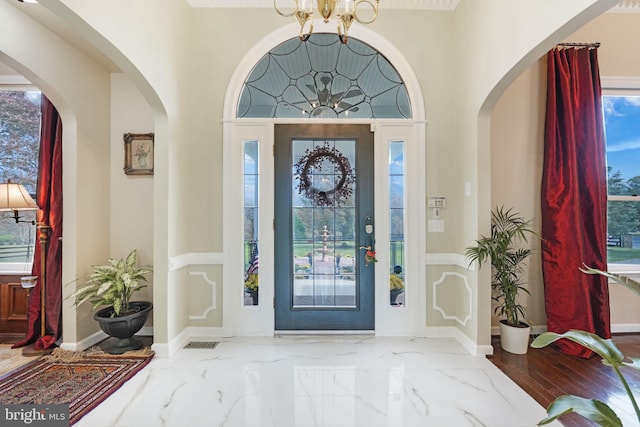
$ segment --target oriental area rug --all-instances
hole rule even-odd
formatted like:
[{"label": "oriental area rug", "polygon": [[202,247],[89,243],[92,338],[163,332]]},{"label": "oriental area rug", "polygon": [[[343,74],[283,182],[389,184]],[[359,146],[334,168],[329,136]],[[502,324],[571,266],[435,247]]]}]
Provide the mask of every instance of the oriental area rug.
[{"label": "oriental area rug", "polygon": [[41,357],[5,376],[0,379],[0,404],[9,405],[32,404],[69,404],[69,423],[72,425],[107,398],[151,361],[154,353],[148,348],[119,355],[112,355],[98,351],[78,352],[69,352],[57,348],[52,354]]}]

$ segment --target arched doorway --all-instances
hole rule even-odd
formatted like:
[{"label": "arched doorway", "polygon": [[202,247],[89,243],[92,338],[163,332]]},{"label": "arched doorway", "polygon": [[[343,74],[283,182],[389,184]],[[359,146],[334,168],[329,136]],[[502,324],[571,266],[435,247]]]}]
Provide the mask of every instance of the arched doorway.
[{"label": "arched doorway", "polygon": [[[315,311],[361,311],[358,299],[365,292],[357,286],[359,276],[366,276],[356,267],[365,265],[375,278],[367,289],[372,293],[368,301],[375,321],[368,326],[352,328],[380,334],[424,334],[426,297],[418,284],[424,275],[420,254],[425,252],[425,241],[417,231],[424,218],[424,209],[417,198],[406,198],[405,194],[424,194],[424,111],[421,92],[413,73],[396,49],[374,33],[362,28],[352,34],[347,47],[338,43],[336,34],[318,34],[315,43],[301,43],[285,28],[272,34],[252,50],[238,68],[229,85],[225,102],[224,153],[225,172],[224,217],[224,302],[223,329],[227,335],[271,335],[284,329],[274,321],[280,306],[288,306],[290,312],[309,310],[309,301],[320,301],[320,309],[313,303]],[[311,121],[318,130],[336,128],[338,124],[364,125],[372,135],[370,185],[371,213],[354,221],[356,229],[364,230],[362,236],[354,238],[339,219],[312,221],[332,209],[341,209],[341,215],[347,218],[346,206],[320,206],[324,213],[301,213],[312,206],[289,201],[301,193],[290,189],[301,177],[289,176],[285,184],[277,178],[283,168],[290,172],[294,158],[289,156],[285,166],[278,166],[276,128],[283,125],[309,126]],[[345,141],[339,137],[328,137],[320,130],[318,135],[299,138],[311,153],[329,143],[341,156]],[[391,276],[400,277],[404,293],[399,303],[390,299]],[[345,329],[318,323],[309,328],[296,325],[283,328],[292,331]],[[400,175],[390,162],[391,151],[403,162]],[[274,246],[284,228],[287,234],[285,247]],[[378,262],[366,258],[367,247],[374,248]],[[278,218],[278,211],[288,197],[289,203],[284,215]],[[309,265],[302,265],[304,251],[310,254]],[[345,296],[344,290],[352,284],[356,283],[353,293]],[[282,302],[281,286],[290,287]],[[249,298],[256,290],[259,298]],[[375,229],[375,237],[366,231]],[[401,183],[398,188],[389,183]]]}]

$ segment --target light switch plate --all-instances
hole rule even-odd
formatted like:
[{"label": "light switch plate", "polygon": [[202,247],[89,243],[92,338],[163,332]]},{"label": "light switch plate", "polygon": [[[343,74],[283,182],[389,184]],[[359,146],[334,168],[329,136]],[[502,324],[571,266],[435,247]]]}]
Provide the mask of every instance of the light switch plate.
[{"label": "light switch plate", "polygon": [[444,232],[444,220],[428,220],[428,232]]}]

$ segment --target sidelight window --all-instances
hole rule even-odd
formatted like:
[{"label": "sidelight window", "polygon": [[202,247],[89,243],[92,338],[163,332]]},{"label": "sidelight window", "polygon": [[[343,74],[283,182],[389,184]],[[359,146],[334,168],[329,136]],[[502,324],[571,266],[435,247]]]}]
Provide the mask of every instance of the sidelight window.
[{"label": "sidelight window", "polygon": [[404,199],[405,177],[404,148],[404,142],[398,141],[389,143],[389,214],[390,222],[389,226],[390,232],[389,246],[390,272],[389,278],[390,290],[390,304],[393,306],[403,306],[405,302],[405,245],[404,230],[405,218]]}]

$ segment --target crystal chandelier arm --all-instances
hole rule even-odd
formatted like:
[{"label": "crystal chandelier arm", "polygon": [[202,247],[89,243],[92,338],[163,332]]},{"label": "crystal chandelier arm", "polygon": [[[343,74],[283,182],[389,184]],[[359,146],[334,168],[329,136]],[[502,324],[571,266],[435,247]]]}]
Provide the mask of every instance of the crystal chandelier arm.
[{"label": "crystal chandelier arm", "polygon": [[[369,24],[373,22],[377,19],[378,13],[378,8],[379,0],[375,0],[375,3],[372,2],[372,0],[358,0],[355,4],[353,13],[356,21],[362,24]],[[358,17],[357,12],[358,7],[363,3],[368,6],[372,9],[373,15],[370,20],[363,20]]]},{"label": "crystal chandelier arm", "polygon": [[[333,17],[337,19],[338,33],[339,37],[342,43],[347,43],[349,28],[354,20],[362,24],[368,24],[374,22],[378,15],[378,8],[379,0],[315,0],[317,8],[317,12],[326,24]],[[290,7],[283,10],[278,6],[278,2],[284,0],[273,0],[274,8],[278,14],[284,17],[289,17],[294,16],[300,25],[300,31],[299,38],[303,41],[307,41],[313,32],[313,24],[312,20],[314,12],[313,0],[289,0]],[[362,5],[364,8],[368,7],[372,10],[365,14],[366,19],[359,17],[357,11],[358,7]],[[287,11],[293,9],[293,4],[295,4],[295,9],[291,12]],[[307,32],[304,28],[308,28]]]},{"label": "crystal chandelier arm", "polygon": [[[312,12],[308,12],[302,9],[298,9],[295,14],[295,16],[300,26],[300,30],[299,37],[301,41],[307,41],[313,32]],[[306,25],[308,25],[308,30],[306,35],[304,30]]]},{"label": "crystal chandelier arm", "polygon": [[344,44],[346,44],[348,39],[348,31],[351,25],[355,18],[354,13],[343,13],[338,19],[337,29],[340,41]]},{"label": "crystal chandelier arm", "polygon": [[318,11],[322,18],[325,23],[328,23],[330,18],[333,16],[337,9],[337,0],[317,0],[317,7]]},{"label": "crystal chandelier arm", "polygon": [[291,17],[295,15],[300,9],[299,4],[299,0],[295,0],[296,7],[295,11],[294,9],[291,13],[286,13],[281,10],[278,6],[278,0],[274,0],[273,2],[274,4],[274,8],[278,14],[284,17]]}]

